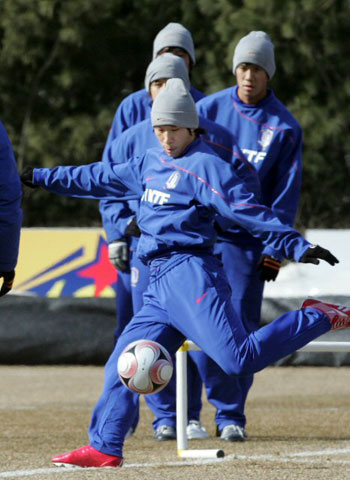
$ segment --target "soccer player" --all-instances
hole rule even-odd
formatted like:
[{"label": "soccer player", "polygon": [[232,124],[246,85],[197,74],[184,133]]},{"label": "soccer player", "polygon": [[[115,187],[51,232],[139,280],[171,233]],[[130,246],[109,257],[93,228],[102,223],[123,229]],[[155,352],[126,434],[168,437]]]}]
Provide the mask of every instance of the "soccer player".
[{"label": "soccer player", "polygon": [[122,452],[124,439],[132,421],[132,415],[138,396],[123,385],[118,377],[116,365],[120,354],[127,345],[142,338],[157,341],[173,355],[187,337],[192,340],[204,351],[229,375],[246,375],[257,371],[300,348],[317,337],[332,329],[350,327],[350,308],[326,304],[313,300],[306,300],[301,309],[284,314],[280,318],[256,331],[248,333],[232,307],[230,287],[219,260],[212,252],[215,235],[214,219],[218,213],[230,223],[237,223],[287,258],[306,263],[319,263],[320,258],[333,265],[339,261],[327,250],[310,244],[293,228],[281,223],[268,207],[260,205],[236,175],[231,165],[215,156],[201,139],[198,130],[198,117],[193,99],[180,79],[170,79],[154,102],[152,109],[152,125],[162,148],[148,149],[145,154],[120,165],[98,163],[76,167],[58,167],[51,169],[26,169],[22,175],[22,181],[29,186],[41,186],[54,193],[87,198],[115,197],[121,199],[136,199],[140,201],[138,223],[142,233],[138,245],[138,256],[150,266],[150,283],[141,309],[123,331],[107,363],[104,388],[93,413],[89,431],[90,444],[67,454],[55,457],[52,462],[59,465],[89,467],[117,467],[123,464]]},{"label": "soccer player", "polygon": [[21,207],[22,193],[22,188],[20,179],[12,146],[4,125],[0,121],[0,161],[1,165],[0,174],[0,269],[0,276],[2,283],[0,290],[0,297],[8,293],[12,288],[15,275],[15,269],[18,257],[21,223],[22,225],[22,211]]},{"label": "soccer player", "polygon": [[[109,258],[111,262],[117,269],[116,297],[117,327],[115,331],[116,340],[133,315],[133,301],[148,282],[147,268],[135,266],[131,272],[129,258],[137,246],[137,238],[133,235],[139,235],[138,230],[127,204],[108,199],[100,201],[100,210],[103,226],[107,235]],[[123,100],[116,111],[103,153],[102,161],[109,163],[108,152],[112,142],[123,132],[134,125],[150,117],[153,99],[164,84],[164,79],[174,76],[174,67],[170,65],[164,74],[165,66],[162,64],[163,78],[158,77],[159,82],[154,82],[151,90],[147,87],[131,94]],[[153,42],[153,61],[149,67],[152,71],[146,72],[146,78],[155,74],[160,65],[152,63],[165,53],[174,55],[182,59],[186,67],[187,73],[191,72],[196,62],[194,43],[190,32],[182,24],[171,22],[158,33]],[[191,388],[189,392],[189,431],[191,438],[204,438],[208,436],[205,430],[197,420],[201,406],[202,383],[192,359],[197,352],[189,356],[188,367],[188,375]],[[165,418],[159,418],[164,402],[161,397],[166,396],[166,391],[159,395],[159,405],[156,398],[150,401],[153,412],[156,416],[155,425],[159,425],[154,434],[156,440],[171,440],[176,438],[176,433],[171,423],[167,424]],[[195,101],[204,98],[204,94],[197,90],[193,85],[189,85],[190,92]],[[129,434],[135,430],[138,420],[137,413]],[[178,78],[184,78],[183,72]],[[177,64],[176,69],[180,70]]]},{"label": "soccer player", "polygon": [[[223,127],[201,117],[199,126],[207,132],[201,138],[222,158],[232,164],[237,174],[245,183],[248,190],[259,193],[260,187],[255,169],[247,161],[237,145],[232,134]],[[153,131],[151,119],[147,119],[124,131],[117,139],[112,142],[108,155],[110,163],[122,163],[133,157],[141,155],[149,148],[157,147],[159,143]],[[146,401],[155,416],[153,423],[154,438],[158,440],[168,440],[176,438],[176,385],[174,376],[170,384],[158,394],[146,396]],[[132,284],[132,298],[134,315],[140,310],[143,304],[143,295],[149,283],[149,268],[142,263],[136,254],[138,239],[140,235],[139,230],[135,230],[135,219],[138,213],[138,204],[130,202],[125,205],[123,218],[132,220],[127,229],[130,233],[131,245],[129,256]],[[153,86],[159,92],[159,84],[163,89],[169,76],[181,78],[186,86],[190,85],[188,75],[184,62],[179,58],[166,53],[152,61],[147,70],[145,84],[146,90],[150,91],[153,101],[156,97]],[[191,403],[188,410],[189,422],[187,428],[187,438],[205,438],[206,432],[200,421],[201,402]],[[197,352],[190,352],[192,360],[196,363]],[[193,386],[193,375],[188,387]],[[206,383],[206,377],[201,379]]]},{"label": "soccer player", "polygon": [[[261,203],[268,206],[283,223],[293,226],[298,206],[301,186],[302,162],[302,131],[298,122],[278,99],[269,87],[269,81],[273,78],[275,71],[274,47],[269,37],[265,32],[253,31],[239,41],[234,52],[233,63],[233,72],[236,77],[237,85],[213,94],[198,102],[198,113],[228,128],[235,136],[239,145],[249,161],[257,170],[261,184]],[[280,269],[282,257],[280,253],[251,235],[239,226],[220,235],[214,251],[221,256],[233,292],[232,299],[236,313],[241,317],[247,330],[252,331],[258,328],[260,321],[264,282],[275,280]],[[218,436],[227,441],[244,441],[246,437],[245,427],[246,417],[244,412],[246,399],[253,380],[253,376],[227,379],[222,371],[207,357],[200,352],[198,358],[200,369],[209,372],[212,380],[207,395],[211,402],[217,405],[216,419]]]}]

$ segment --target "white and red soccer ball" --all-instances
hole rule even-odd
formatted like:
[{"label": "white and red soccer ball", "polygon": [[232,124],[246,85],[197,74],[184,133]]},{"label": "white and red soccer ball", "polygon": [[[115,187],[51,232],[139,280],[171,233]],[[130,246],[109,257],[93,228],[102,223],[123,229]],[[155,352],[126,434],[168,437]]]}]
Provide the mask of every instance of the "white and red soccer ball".
[{"label": "white and red soccer ball", "polygon": [[128,345],[121,354],[118,360],[118,373],[122,383],[132,391],[141,394],[147,394],[156,393],[162,390],[169,382],[173,373],[173,362],[167,350],[157,342],[149,340],[138,340]]}]

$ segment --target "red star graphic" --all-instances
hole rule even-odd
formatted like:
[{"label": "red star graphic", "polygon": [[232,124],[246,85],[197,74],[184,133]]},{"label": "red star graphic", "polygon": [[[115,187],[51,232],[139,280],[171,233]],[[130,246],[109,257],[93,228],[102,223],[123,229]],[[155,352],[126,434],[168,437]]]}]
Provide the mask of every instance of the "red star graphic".
[{"label": "red star graphic", "polygon": [[92,265],[77,273],[80,277],[89,278],[93,279],[95,284],[95,297],[99,297],[102,291],[108,286],[112,286],[117,280],[117,271],[114,266],[110,263],[108,255],[108,249],[107,245],[103,244],[100,249],[99,256],[95,264]]}]

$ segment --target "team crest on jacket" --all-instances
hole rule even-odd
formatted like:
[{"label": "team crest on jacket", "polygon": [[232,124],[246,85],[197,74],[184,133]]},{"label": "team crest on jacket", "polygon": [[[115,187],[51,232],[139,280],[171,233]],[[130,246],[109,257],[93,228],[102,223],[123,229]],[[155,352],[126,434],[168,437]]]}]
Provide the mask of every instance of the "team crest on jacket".
[{"label": "team crest on jacket", "polygon": [[172,173],[168,179],[165,185],[166,189],[175,189],[179,182],[181,177],[181,173],[178,171],[176,171]]},{"label": "team crest on jacket", "polygon": [[273,134],[273,129],[269,128],[265,129],[260,132],[260,137],[258,141],[259,144],[264,148],[268,147],[270,144],[272,140]]}]

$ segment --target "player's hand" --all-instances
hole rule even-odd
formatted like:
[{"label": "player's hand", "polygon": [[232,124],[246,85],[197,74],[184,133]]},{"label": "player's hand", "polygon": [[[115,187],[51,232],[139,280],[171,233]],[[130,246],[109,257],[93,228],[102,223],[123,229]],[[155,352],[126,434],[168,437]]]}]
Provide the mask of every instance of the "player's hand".
[{"label": "player's hand", "polygon": [[333,266],[340,261],[328,250],[318,245],[311,245],[307,251],[304,254],[300,260],[301,263],[311,263],[316,265],[320,263],[320,258]]},{"label": "player's hand", "polygon": [[137,224],[137,220],[136,215],[131,221],[125,230],[125,234],[129,236],[138,237],[142,236],[141,235],[141,232]]},{"label": "player's hand", "polygon": [[0,271],[0,278],[3,278],[3,282],[0,291],[0,297],[4,296],[5,295],[12,289],[13,283],[15,276],[15,271],[13,270],[11,271]]},{"label": "player's hand", "polygon": [[273,257],[269,256],[270,255],[263,254],[260,259],[257,268],[260,273],[260,280],[265,281],[275,281],[279,272],[281,266],[281,262]]},{"label": "player's hand", "polygon": [[31,188],[38,188],[41,186],[33,184],[33,172],[34,168],[30,166],[27,166],[23,171],[20,176],[22,183],[27,186]]},{"label": "player's hand", "polygon": [[125,272],[129,270],[129,249],[128,244],[124,239],[115,241],[108,245],[108,253],[110,262],[119,270],[122,272]]}]

